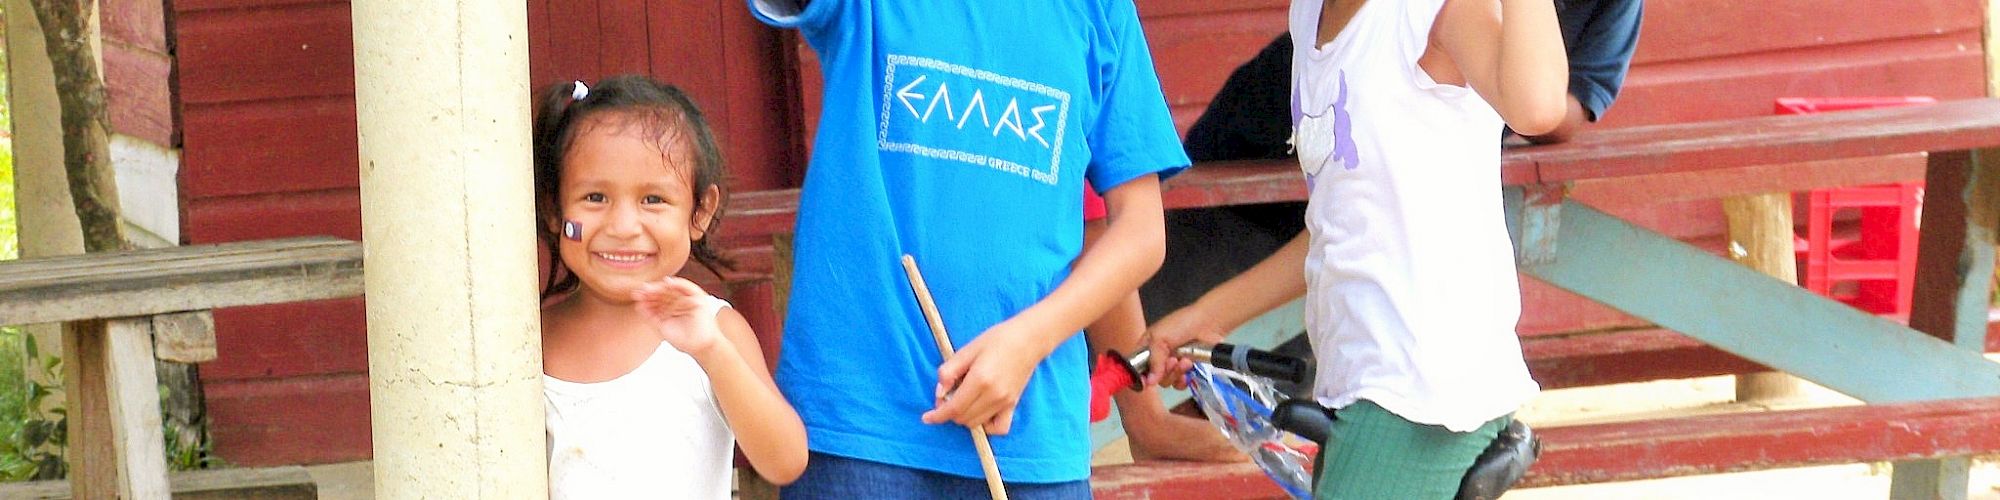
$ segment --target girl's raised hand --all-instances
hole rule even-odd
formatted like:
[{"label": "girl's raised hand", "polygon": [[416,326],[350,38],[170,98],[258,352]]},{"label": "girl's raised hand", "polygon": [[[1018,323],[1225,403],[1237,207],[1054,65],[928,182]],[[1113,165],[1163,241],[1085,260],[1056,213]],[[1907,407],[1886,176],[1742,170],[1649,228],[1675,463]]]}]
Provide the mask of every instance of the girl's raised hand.
[{"label": "girl's raised hand", "polygon": [[683,278],[670,276],[661,281],[648,283],[633,291],[635,306],[646,318],[653,322],[662,339],[683,352],[692,355],[703,353],[725,342],[715,314],[727,304],[709,295],[696,284]]}]

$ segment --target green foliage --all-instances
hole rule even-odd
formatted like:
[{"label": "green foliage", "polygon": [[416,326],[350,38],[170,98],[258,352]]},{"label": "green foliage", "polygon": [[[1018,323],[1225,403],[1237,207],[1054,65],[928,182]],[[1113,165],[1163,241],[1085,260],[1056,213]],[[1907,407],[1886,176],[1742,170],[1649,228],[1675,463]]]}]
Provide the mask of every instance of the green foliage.
[{"label": "green foliage", "polygon": [[51,412],[55,420],[28,418],[30,408],[39,408],[56,389],[36,383],[25,376],[27,367],[20,366],[25,359],[41,360],[31,369],[40,370],[46,380],[59,380],[62,368],[60,357],[42,357],[33,337],[24,334],[16,327],[0,327],[0,385],[5,387],[5,393],[0,395],[0,413],[16,416],[0,420],[0,480],[12,481],[62,478],[66,468],[61,451],[67,442],[65,409],[56,409]]}]

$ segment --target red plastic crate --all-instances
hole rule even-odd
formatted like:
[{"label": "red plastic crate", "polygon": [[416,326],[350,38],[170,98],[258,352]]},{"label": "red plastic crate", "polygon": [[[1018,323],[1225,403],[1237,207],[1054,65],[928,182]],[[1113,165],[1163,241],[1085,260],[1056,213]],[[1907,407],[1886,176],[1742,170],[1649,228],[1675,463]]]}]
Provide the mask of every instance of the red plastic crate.
[{"label": "red plastic crate", "polygon": [[[1815,190],[1808,193],[1808,225],[1806,237],[1796,240],[1801,286],[1872,313],[1903,319],[1908,318],[1913,290],[1923,183],[1917,181],[1894,184]],[[1795,98],[1778,98],[1773,106],[1776,114],[1799,114],[1935,103],[1931,97],[1875,97]],[[1836,214],[1846,208],[1858,209],[1860,216],[1859,235],[1851,238],[1837,238],[1833,232]],[[1853,282],[1851,290],[1838,284]]]}]

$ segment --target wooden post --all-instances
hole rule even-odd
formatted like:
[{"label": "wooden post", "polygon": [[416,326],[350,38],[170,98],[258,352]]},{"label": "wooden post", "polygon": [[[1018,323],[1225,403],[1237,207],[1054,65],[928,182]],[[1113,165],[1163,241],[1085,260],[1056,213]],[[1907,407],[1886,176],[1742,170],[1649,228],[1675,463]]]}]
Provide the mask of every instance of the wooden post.
[{"label": "wooden post", "polygon": [[[1729,228],[1729,254],[1737,262],[1787,283],[1797,284],[1796,260],[1794,254],[1794,230],[1790,194],[1782,192],[1728,197],[1722,201]],[[1747,402],[1770,402],[1793,398],[1806,394],[1804,380],[1782,373],[1769,372],[1737,375],[1736,400]]]},{"label": "wooden post", "polygon": [[[68,190],[62,158],[62,135],[53,72],[40,26],[33,15],[9,15],[5,17],[9,107],[12,114],[12,136],[15,194],[21,258],[49,257],[84,253],[82,234]],[[62,389],[64,374],[46,378],[42,369],[23,370],[30,381],[58,389],[43,400],[41,407],[25,408],[23,415],[0,415],[0,418],[48,421],[59,420],[58,410],[65,407],[66,394]],[[63,324],[36,324],[22,326],[23,335],[37,343],[42,358],[64,357]],[[33,11],[27,0],[5,0],[4,12],[26,13]],[[42,367],[43,359],[23,359],[22,367]],[[27,451],[35,453],[61,453],[51,447]],[[57,471],[37,471],[52,479]]]},{"label": "wooden post", "polygon": [[440,0],[360,0],[352,3],[364,250],[375,498],[483,499],[540,496],[547,488],[531,167],[526,5]]},{"label": "wooden post", "polygon": [[[2000,186],[2000,148],[1975,152],[1932,153],[1926,177],[1926,192],[1910,327],[1974,352],[1983,352],[1986,341],[1986,323],[1994,270],[1996,235],[2000,230]],[[1968,493],[1969,461],[1963,457],[1894,463],[1891,497],[1899,500],[1965,499]]]},{"label": "wooden post", "polygon": [[168,489],[160,411],[151,338],[151,319],[142,317],[69,323],[64,336],[69,357],[64,380],[69,391],[70,481],[75,498],[167,498]]},{"label": "wooden post", "polygon": [[1984,42],[1988,80],[1988,97],[2000,97],[2000,0],[1986,0],[1985,5],[1985,11]]}]

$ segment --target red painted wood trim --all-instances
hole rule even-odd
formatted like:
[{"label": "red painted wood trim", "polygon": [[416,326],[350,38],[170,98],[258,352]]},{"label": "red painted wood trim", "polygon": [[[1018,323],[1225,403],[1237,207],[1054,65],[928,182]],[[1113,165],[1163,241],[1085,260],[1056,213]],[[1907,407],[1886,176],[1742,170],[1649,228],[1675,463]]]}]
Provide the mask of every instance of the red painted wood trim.
[{"label": "red painted wood trim", "polygon": [[1767,412],[1553,428],[1543,430],[1544,454],[1524,482],[1524,486],[1613,481],[1813,465],[1969,455],[2000,451],[2000,398],[1978,399]]},{"label": "red painted wood trim", "polygon": [[[1778,116],[1585,132],[1574,142],[1550,146],[1511,148],[1503,152],[1502,177],[1503,184],[1548,183],[1699,172],[1726,172],[1751,166],[1786,164],[1806,171],[1774,177],[1819,185],[1819,168],[1840,168],[1852,175],[1853,164],[1832,160],[1914,152],[1954,150],[2000,144],[2000,99],[1976,99],[1922,106],[1804,115]],[[1170,180],[1162,197],[1168,208],[1302,200],[1305,192],[1290,159],[1204,164]],[[797,205],[795,190],[740,193],[731,198],[732,225],[740,235],[762,235],[788,230]],[[1771,178],[1771,168],[1755,171],[1760,177]]]},{"label": "red painted wood trim", "polygon": [[1963,150],[2000,144],[2000,98],[1943,102],[1935,105],[1801,115],[1763,117],[1618,129],[1583,135],[1571,143],[1509,151],[1508,159],[1536,163],[1541,183],[1655,174],[1731,169],[1751,165],[1789,163],[1923,151]]},{"label": "red painted wood trim", "polygon": [[1094,468],[1090,479],[1093,497],[1099,500],[1171,500],[1250,499],[1282,499],[1290,498],[1253,463],[1217,464],[1177,461],[1147,461],[1134,464]]},{"label": "red painted wood trim", "polygon": [[1712,347],[1673,331],[1661,329],[1642,329],[1616,332],[1598,332],[1527,338],[1522,339],[1523,353],[1533,377],[1545,389],[1551,389],[1770,371],[1767,367]]}]

